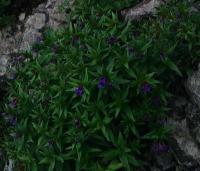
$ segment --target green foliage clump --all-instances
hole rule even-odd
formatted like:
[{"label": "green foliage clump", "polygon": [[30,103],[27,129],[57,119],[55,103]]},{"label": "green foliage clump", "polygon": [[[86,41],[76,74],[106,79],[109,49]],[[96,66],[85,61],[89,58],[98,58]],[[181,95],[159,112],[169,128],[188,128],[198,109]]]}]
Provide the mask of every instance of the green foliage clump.
[{"label": "green foliage clump", "polygon": [[[163,120],[169,111],[167,105],[170,94],[168,90],[171,82],[186,73],[187,68],[199,57],[198,49],[199,43],[199,14],[190,14],[189,3],[174,1],[170,4],[160,8],[156,17],[139,23],[126,23],[119,20],[115,11],[109,9],[106,4],[101,5],[90,1],[84,1],[87,6],[83,6],[80,0],[73,14],[73,22],[66,28],[55,32],[49,29],[45,32],[43,40],[34,46],[33,50],[37,51],[38,55],[34,57],[29,53],[25,53],[26,61],[19,66],[16,80],[9,83],[8,101],[5,110],[7,114],[18,118],[10,121],[10,132],[16,136],[7,136],[5,146],[9,156],[13,157],[28,171],[44,170],[55,171],[69,170],[74,171],[108,171],[123,170],[132,171],[146,163],[142,159],[144,153],[152,149],[152,145],[156,143],[166,143],[169,135],[169,129],[163,124]],[[118,9],[126,7],[127,3],[118,4]]]}]

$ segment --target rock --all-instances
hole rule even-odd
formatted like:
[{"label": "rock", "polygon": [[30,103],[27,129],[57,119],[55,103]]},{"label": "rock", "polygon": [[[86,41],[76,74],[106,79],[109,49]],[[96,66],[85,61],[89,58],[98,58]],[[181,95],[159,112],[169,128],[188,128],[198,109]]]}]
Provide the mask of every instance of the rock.
[{"label": "rock", "polygon": [[195,105],[191,103],[190,102],[187,106],[186,110],[185,108],[187,114],[186,117],[187,117],[188,125],[188,126],[190,130],[191,135],[193,136],[195,140],[198,144],[199,146],[200,144],[200,111],[197,105]]},{"label": "rock", "polygon": [[[47,3],[42,3],[35,9],[34,9],[32,14],[26,18],[26,14],[25,13],[21,13],[18,18],[19,18],[19,22],[16,26],[14,31],[12,27],[8,27],[0,31],[0,88],[2,88],[4,83],[2,78],[13,79],[15,78],[15,75],[14,66],[12,66],[12,71],[9,71],[8,68],[11,64],[13,54],[17,54],[21,52],[21,51],[25,51],[30,50],[32,45],[39,40],[37,38],[41,38],[43,29],[50,26],[56,29],[62,26],[66,23],[66,17],[64,12],[60,12],[59,6],[65,1],[63,0],[48,0]],[[12,160],[8,160],[8,161],[4,168],[4,171],[12,171],[13,169],[13,162]],[[35,57],[37,56],[36,52],[33,52],[33,56]],[[1,89],[0,93],[4,92]]]},{"label": "rock", "polygon": [[5,75],[7,70],[8,65],[8,61],[9,57],[6,55],[1,55],[0,58],[0,75],[1,77]]},{"label": "rock", "polygon": [[20,48],[21,51],[25,51],[30,50],[32,45],[36,42],[39,37],[41,37],[42,34],[37,31],[33,29],[26,29],[23,35],[23,36],[22,42]]},{"label": "rock", "polygon": [[181,96],[176,96],[176,98],[173,98],[173,102],[172,100],[170,106],[173,110],[171,116],[172,117],[177,120],[180,120],[185,118],[186,116],[186,114],[185,109],[188,102],[185,97]]},{"label": "rock", "polygon": [[45,8],[49,9],[50,7],[51,9],[55,7],[56,1],[57,0],[49,0],[46,4]]},{"label": "rock", "polygon": [[19,21],[22,22],[25,20],[26,14],[25,13],[21,13],[19,16]]},{"label": "rock", "polygon": [[200,108],[200,64],[198,67],[198,70],[191,75],[186,82],[186,85],[185,86],[188,93],[188,94],[193,102]]},{"label": "rock", "polygon": [[200,11],[200,2],[198,0],[194,5],[195,8]]},{"label": "rock", "polygon": [[[13,32],[13,28],[9,27],[7,27],[0,31],[0,76],[9,75],[11,74],[7,73],[7,68],[9,64],[9,59],[12,58],[12,54],[14,53],[16,54],[22,51],[25,51],[30,50],[32,45],[41,37],[43,28],[51,26],[55,29],[56,29],[63,25],[65,22],[66,17],[64,13],[65,12],[60,12],[59,6],[65,1],[63,0],[49,0],[45,3],[43,3],[39,4],[37,8],[33,10],[33,12],[25,21],[26,15],[25,13],[21,13],[19,16],[19,21],[20,21],[17,25],[15,30]],[[35,57],[38,54],[34,54]]]},{"label": "rock", "polygon": [[190,134],[190,132],[187,124],[187,120],[185,119],[184,119],[181,121],[177,121],[172,119],[168,119],[168,123],[169,125],[172,129],[173,130],[172,135],[172,139],[170,140],[170,144],[174,153],[174,155],[180,165],[183,165],[188,168],[194,167],[200,167],[200,150],[198,146],[198,145]]},{"label": "rock", "polygon": [[198,13],[199,11],[196,7],[192,6],[194,7],[191,7],[189,11],[190,15],[195,14],[193,13]]},{"label": "rock", "polygon": [[137,5],[133,7],[126,9],[125,9],[121,11],[121,15],[127,20],[133,21],[134,20],[138,20],[145,16],[151,15],[156,12],[156,8],[158,8],[162,3],[163,5],[163,1],[161,0],[145,0],[143,1]]},{"label": "rock", "polygon": [[10,159],[9,159],[7,164],[6,165],[4,169],[4,171],[13,171],[14,163],[14,161]]},{"label": "rock", "polygon": [[62,4],[65,1],[61,0],[49,0],[46,6],[47,8],[47,9],[49,16],[49,21],[47,25],[53,28],[54,29],[56,29],[64,23],[66,22],[66,16],[64,12],[59,9],[61,8],[59,8]]},{"label": "rock", "polygon": [[174,159],[171,153],[167,152],[169,153],[165,153],[158,155],[155,156],[156,160],[156,162],[158,166],[162,171],[166,171],[170,169],[173,169],[175,165]]},{"label": "rock", "polygon": [[46,15],[43,13],[35,13],[34,15],[30,16],[25,24],[25,27],[28,28],[40,30],[40,29],[44,28],[46,21]]},{"label": "rock", "polygon": [[56,21],[52,19],[50,19],[48,23],[48,26],[54,29],[56,29],[60,27],[61,25],[61,23]]}]

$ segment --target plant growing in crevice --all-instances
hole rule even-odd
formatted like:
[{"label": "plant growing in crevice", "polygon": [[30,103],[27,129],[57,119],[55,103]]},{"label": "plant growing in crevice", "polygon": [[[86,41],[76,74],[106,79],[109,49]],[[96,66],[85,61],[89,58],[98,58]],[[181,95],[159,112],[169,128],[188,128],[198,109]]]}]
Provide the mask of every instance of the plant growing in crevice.
[{"label": "plant growing in crevice", "polygon": [[[169,109],[167,105],[171,94],[168,89],[172,81],[186,73],[188,66],[182,66],[187,60],[192,61],[197,59],[199,28],[199,14],[195,14],[185,20],[179,19],[177,24],[176,9],[184,16],[189,15],[189,4],[182,2],[177,2],[173,9],[168,6],[161,7],[158,12],[158,17],[138,23],[125,23],[119,20],[115,11],[111,10],[103,10],[109,8],[106,3],[102,5],[93,1],[84,1],[87,6],[78,6],[84,2],[79,0],[72,17],[76,19],[66,28],[55,32],[50,29],[45,32],[43,38],[32,49],[38,52],[37,58],[24,54],[24,58],[29,58],[19,66],[16,79],[9,83],[8,100],[4,108],[6,112],[12,117],[12,124],[9,131],[16,133],[13,141],[8,135],[5,144],[8,155],[23,163],[26,170],[59,170],[104,171],[125,170],[129,171],[136,170],[145,163],[143,153],[152,149],[158,153],[170,151],[167,142],[170,132],[164,122]],[[121,9],[127,5],[123,2],[118,4]],[[82,14],[78,16],[73,17],[76,14]]]}]

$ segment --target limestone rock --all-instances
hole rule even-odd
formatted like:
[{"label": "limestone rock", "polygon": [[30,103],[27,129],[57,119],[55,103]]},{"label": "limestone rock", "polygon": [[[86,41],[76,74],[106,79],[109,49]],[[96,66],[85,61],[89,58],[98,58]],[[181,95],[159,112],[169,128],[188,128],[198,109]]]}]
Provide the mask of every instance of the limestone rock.
[{"label": "limestone rock", "polygon": [[26,29],[23,35],[22,42],[20,48],[21,52],[22,51],[30,50],[31,46],[36,42],[39,37],[41,37],[41,32],[40,34],[37,30],[31,29]]},{"label": "limestone rock", "polygon": [[0,76],[4,76],[7,70],[8,62],[9,57],[6,55],[1,55],[0,58]]},{"label": "limestone rock", "polygon": [[158,166],[162,171],[166,171],[173,168],[175,165],[175,163],[171,153],[165,153],[155,156],[156,160],[156,162]]},{"label": "limestone rock", "polygon": [[19,21],[23,22],[25,20],[26,14],[25,13],[21,13],[19,16]]},{"label": "limestone rock", "polygon": [[174,153],[175,156],[180,165],[184,165],[186,168],[190,168],[196,166],[196,167],[200,167],[200,150],[198,146],[198,145],[190,134],[189,128],[188,127],[187,120],[185,119],[178,121],[171,119],[169,119],[168,121],[169,127],[170,125],[173,130],[173,137],[171,141],[171,145],[173,149]]},{"label": "limestone rock", "polygon": [[64,1],[62,0],[49,0],[46,6],[49,16],[49,20],[48,25],[49,26],[55,29],[56,29],[60,26],[63,25],[63,22],[64,24],[66,20],[66,16],[64,12],[60,10],[60,7]]},{"label": "limestone rock", "polygon": [[[125,9],[121,11],[121,15],[127,20],[133,21],[134,20],[138,20],[145,16],[147,16],[155,13],[157,8],[164,3],[164,1],[162,0],[143,0],[142,2],[133,7],[131,7],[127,9]],[[165,2],[167,1],[168,1],[170,0],[165,0]]]},{"label": "limestone rock", "polygon": [[9,160],[4,169],[4,171],[13,171],[14,163],[14,161],[10,159]]},{"label": "limestone rock", "polygon": [[45,14],[43,13],[35,13],[34,15],[30,16],[25,24],[25,27],[28,28],[37,29],[37,30],[41,29],[45,26],[46,18]]},{"label": "limestone rock", "polygon": [[188,79],[186,83],[186,87],[185,85],[187,92],[188,90],[188,94],[193,102],[200,108],[200,64],[198,70],[191,75]]}]

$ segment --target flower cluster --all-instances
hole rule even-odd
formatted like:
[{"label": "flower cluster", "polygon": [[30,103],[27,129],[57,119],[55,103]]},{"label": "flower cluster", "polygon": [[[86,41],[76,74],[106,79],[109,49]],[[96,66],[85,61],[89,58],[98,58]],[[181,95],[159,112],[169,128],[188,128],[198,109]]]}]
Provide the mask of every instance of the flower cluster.
[{"label": "flower cluster", "polygon": [[145,94],[147,94],[151,92],[152,90],[152,86],[148,83],[144,83],[141,88],[141,92]]},{"label": "flower cluster", "polygon": [[112,36],[108,38],[107,39],[107,44],[112,45],[113,45],[118,42],[118,41],[117,37],[113,36]]},{"label": "flower cluster", "polygon": [[[107,84],[109,88],[112,88],[112,83],[110,82],[108,82],[107,78],[104,76],[100,77],[100,78],[98,82],[97,88],[100,89],[102,89],[106,87]],[[75,92],[77,96],[82,96],[84,93],[84,89],[82,85],[78,86],[76,89],[75,87]]]},{"label": "flower cluster", "polygon": [[77,96],[82,96],[84,92],[83,86],[82,85],[78,87],[75,89],[75,92]]},{"label": "flower cluster", "polygon": [[16,108],[17,104],[17,98],[14,98],[10,101],[9,106],[12,108]]},{"label": "flower cluster", "polygon": [[98,87],[100,89],[104,88],[106,85],[107,80],[106,77],[102,76],[99,80]]}]

